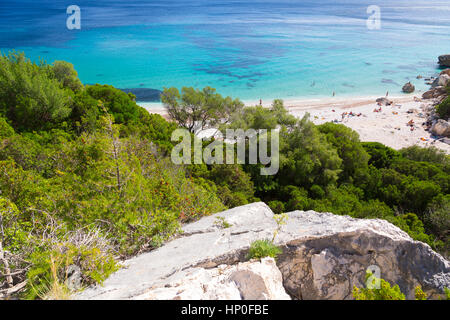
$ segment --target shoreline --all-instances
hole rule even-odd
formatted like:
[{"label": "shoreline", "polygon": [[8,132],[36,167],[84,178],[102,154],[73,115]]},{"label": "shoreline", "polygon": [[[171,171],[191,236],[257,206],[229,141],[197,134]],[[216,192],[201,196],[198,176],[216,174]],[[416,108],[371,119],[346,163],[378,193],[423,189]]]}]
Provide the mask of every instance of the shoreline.
[{"label": "shoreline", "polygon": [[[282,99],[284,102],[284,106],[290,111],[294,111],[308,109],[317,109],[333,107],[340,108],[349,108],[367,105],[375,102],[376,99],[382,96],[369,95],[371,96],[359,96],[337,97],[311,98],[296,98]],[[166,116],[167,114],[166,110],[161,102],[139,102],[138,100],[137,104],[145,109],[149,112]],[[414,97],[421,99],[419,96],[412,94],[404,94],[402,95],[389,96],[387,97],[395,102],[403,103],[405,102],[414,101]],[[259,105],[259,101],[255,100],[241,100],[247,108],[248,107]],[[267,99],[263,101],[262,106],[266,107],[270,107],[273,101],[272,100]],[[421,97],[422,92],[420,92]]]},{"label": "shoreline", "polygon": [[[376,111],[379,107],[375,100],[381,96],[340,97],[309,99],[292,99],[284,100],[284,104],[289,113],[300,119],[309,112],[311,121],[317,125],[327,122],[332,122],[345,125],[358,133],[361,141],[366,142],[379,142],[396,150],[415,145],[422,147],[434,146],[450,155],[450,145],[433,136],[423,124],[426,122],[425,109],[432,105],[432,100],[421,100],[421,91],[416,94],[389,96],[387,97],[394,102],[391,106],[382,106],[380,111]],[[153,103],[137,103],[149,112],[159,114],[168,119],[167,113],[161,103],[157,104]],[[246,106],[254,106],[256,101],[243,101]],[[273,102],[268,100],[262,104],[267,108]],[[415,122],[413,128],[407,123],[411,121]]]}]

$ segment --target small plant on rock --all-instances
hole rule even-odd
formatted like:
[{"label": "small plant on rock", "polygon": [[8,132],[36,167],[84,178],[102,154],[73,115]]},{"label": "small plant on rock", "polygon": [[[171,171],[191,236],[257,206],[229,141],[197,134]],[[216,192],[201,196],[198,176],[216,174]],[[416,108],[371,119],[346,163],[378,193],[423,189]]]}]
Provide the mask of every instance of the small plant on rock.
[{"label": "small plant on rock", "polygon": [[282,226],[287,223],[288,215],[285,213],[281,214],[277,214],[272,218],[277,222],[277,227],[274,231],[272,239],[257,240],[253,242],[250,247],[248,255],[248,259],[260,259],[266,257],[271,257],[275,259],[278,255],[282,253],[282,250],[274,244],[275,239],[281,230]]},{"label": "small plant on rock", "polygon": [[218,216],[215,218],[214,225],[217,226],[219,228],[224,229],[229,228],[233,225],[229,223],[228,223],[224,217]]},{"label": "small plant on rock", "polygon": [[425,292],[422,289],[420,285],[419,285],[415,287],[415,300],[427,300],[427,296]]},{"label": "small plant on rock", "polygon": [[266,257],[271,257],[275,259],[276,259],[278,255],[282,253],[282,250],[275,245],[274,246],[273,242],[268,239],[263,239],[265,240],[257,240],[253,242],[252,243],[250,247],[248,255],[248,259],[260,259]]},{"label": "small plant on rock", "polygon": [[282,226],[286,224],[288,219],[288,215],[285,213],[281,213],[283,214],[278,214],[274,215],[273,219],[276,221],[277,225],[277,227],[274,232],[273,237],[271,242],[274,243],[276,237],[279,233],[281,230]]}]

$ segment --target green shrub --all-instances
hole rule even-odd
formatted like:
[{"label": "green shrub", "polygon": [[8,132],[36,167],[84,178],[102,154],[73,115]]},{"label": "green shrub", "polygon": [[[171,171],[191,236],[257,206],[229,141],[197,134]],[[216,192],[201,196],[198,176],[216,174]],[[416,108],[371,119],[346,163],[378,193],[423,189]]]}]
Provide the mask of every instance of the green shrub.
[{"label": "green shrub", "polygon": [[84,87],[78,77],[78,73],[74,69],[72,64],[65,61],[55,61],[53,64],[53,68],[51,68],[55,78],[65,87],[70,89],[75,92],[79,91]]},{"label": "green shrub", "polygon": [[450,300],[450,289],[446,287],[445,286],[444,291],[446,296],[446,300]]},{"label": "green shrub", "polygon": [[371,280],[372,282],[368,284],[372,286],[379,282],[380,285],[379,288],[358,288],[354,285],[353,292],[353,297],[357,300],[405,300],[405,297],[398,286],[398,285],[391,287],[390,283],[382,279],[375,278],[369,271],[366,275],[366,283]]},{"label": "green shrub", "polygon": [[340,175],[343,181],[347,181],[356,176],[358,172],[367,170],[369,155],[359,141],[359,134],[343,124],[337,124],[330,122],[326,123],[317,127],[322,133],[326,135],[327,141],[333,145],[336,149],[340,158],[342,159],[342,171]]},{"label": "green shrub", "polygon": [[249,174],[244,171],[240,165],[222,164],[224,165],[212,165],[211,168],[206,177],[215,183],[218,187],[218,195],[224,204],[229,208],[240,206],[247,204],[254,198],[254,187]]},{"label": "green shrub", "polygon": [[71,112],[71,99],[73,92],[69,89],[63,88],[58,80],[52,77],[48,66],[44,65],[38,65],[25,58],[24,54],[11,53],[7,55],[0,56],[0,113],[7,116],[15,128],[21,131],[30,131],[34,129],[48,128],[56,125],[68,118]]},{"label": "green shrub", "polygon": [[431,247],[436,248],[436,244],[432,236],[426,234],[423,222],[416,215],[412,213],[404,214],[397,216],[387,217],[387,220],[395,225],[410,235],[413,239],[417,241],[421,241],[430,245]]},{"label": "green shrub", "polygon": [[370,157],[369,161],[369,165],[373,165],[377,168],[389,168],[392,161],[400,157],[400,153],[397,151],[380,143],[376,142],[363,142],[361,144],[369,155]]},{"label": "green shrub", "polygon": [[3,139],[8,138],[14,135],[15,134],[14,130],[10,125],[5,118],[1,117],[0,118],[0,139]]},{"label": "green shrub", "polygon": [[438,149],[435,147],[430,147],[424,148],[414,145],[415,146],[408,147],[400,150],[400,153],[406,158],[410,160],[418,161],[423,162],[430,162],[438,164],[445,165],[449,163],[449,158],[443,150]]},{"label": "green shrub", "polygon": [[283,202],[276,200],[268,202],[268,205],[275,214],[280,214],[284,212],[285,212],[285,207]]},{"label": "green shrub", "polygon": [[419,285],[415,287],[415,300],[427,300],[427,296],[423,291],[420,285]]},{"label": "green shrub", "polygon": [[257,240],[253,242],[251,244],[247,258],[250,259],[260,259],[266,257],[271,257],[275,259],[276,259],[278,255],[282,253],[282,250],[278,247],[272,243],[273,242],[267,239],[266,239],[264,240]]},{"label": "green shrub", "polygon": [[446,99],[439,104],[436,108],[437,113],[439,114],[440,118],[447,120],[450,116],[450,97],[447,97]]},{"label": "green shrub", "polygon": [[140,107],[136,105],[135,101],[132,100],[130,96],[126,93],[109,85],[97,85],[92,85],[86,86],[87,93],[93,98],[102,102],[108,112],[112,114],[116,123],[127,123],[136,122],[139,120],[140,112]]},{"label": "green shrub", "polygon": [[233,225],[229,223],[228,223],[224,217],[218,216],[215,218],[214,225],[218,227],[218,228],[225,229],[229,228]]},{"label": "green shrub", "polygon": [[[80,268],[81,274],[81,283],[83,287],[97,283],[102,284],[111,274],[119,269],[119,265],[114,258],[112,252],[104,252],[104,248],[99,248],[92,245],[75,246],[73,243],[63,243],[52,246],[53,248],[42,252],[38,251],[31,255],[32,266],[27,274],[28,282],[28,287],[25,296],[28,299],[45,298],[55,286],[67,286],[65,282],[67,281],[67,273],[69,266],[76,266]],[[71,292],[67,288],[66,292]]]}]

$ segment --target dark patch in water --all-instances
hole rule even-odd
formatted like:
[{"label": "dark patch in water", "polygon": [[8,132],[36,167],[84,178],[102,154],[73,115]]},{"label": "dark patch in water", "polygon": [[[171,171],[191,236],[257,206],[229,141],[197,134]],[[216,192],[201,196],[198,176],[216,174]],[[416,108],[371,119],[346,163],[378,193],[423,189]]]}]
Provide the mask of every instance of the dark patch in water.
[{"label": "dark patch in water", "polygon": [[381,82],[387,84],[393,84],[399,86],[401,85],[397,83],[391,79],[382,79]]},{"label": "dark patch in water", "polygon": [[398,69],[407,70],[413,71],[417,70],[417,67],[414,65],[401,65],[397,66]]},{"label": "dark patch in water", "polygon": [[383,70],[382,73],[385,74],[395,74],[399,72],[400,71],[390,70]]},{"label": "dark patch in water", "polygon": [[372,64],[373,63],[365,62],[366,65],[371,66]]},{"label": "dark patch in water", "polygon": [[96,77],[103,77],[105,75],[103,74],[96,74]]},{"label": "dark patch in water", "polygon": [[246,74],[241,74],[233,73],[226,68],[227,67],[219,66],[213,66],[215,67],[203,68],[196,68],[195,70],[199,72],[203,72],[208,74],[221,75],[230,77],[235,78],[240,80],[245,79],[251,79],[256,77],[257,78],[263,76],[264,74],[259,72],[255,72]]},{"label": "dark patch in water", "polygon": [[127,93],[131,93],[135,95],[137,101],[146,102],[160,102],[160,95],[163,92],[157,89],[147,88],[127,88],[125,89],[119,89]]},{"label": "dark patch in water", "polygon": [[346,82],[345,82],[341,84],[343,85],[342,86],[350,88],[355,88],[355,86]]},{"label": "dark patch in water", "polygon": [[335,45],[331,46],[325,49],[330,50],[337,50],[346,49],[347,47],[343,45]]}]

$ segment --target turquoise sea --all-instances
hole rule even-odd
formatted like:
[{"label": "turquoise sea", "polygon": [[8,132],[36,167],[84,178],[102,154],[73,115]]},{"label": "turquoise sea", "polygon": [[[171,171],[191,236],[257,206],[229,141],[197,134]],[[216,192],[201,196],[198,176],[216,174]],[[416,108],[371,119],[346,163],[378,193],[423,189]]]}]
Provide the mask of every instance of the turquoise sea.
[{"label": "turquoise sea", "polygon": [[[82,0],[60,1],[42,1],[20,0],[0,2],[0,48],[3,53],[13,50],[25,51],[26,55],[33,60],[51,63],[55,60],[65,60],[73,63],[83,83],[111,84],[120,88],[147,88],[160,89],[173,86],[215,87],[220,93],[247,100],[282,98],[311,98],[330,97],[333,91],[339,96],[379,95],[387,92],[400,95],[402,85],[410,80],[421,90],[427,88],[423,80],[416,80],[417,75],[429,76],[438,72],[437,56],[450,52],[450,1],[416,0],[376,0],[381,12],[381,30],[368,30],[366,23],[369,16],[366,9],[375,1],[359,0],[260,0],[254,1],[220,0],[90,1]],[[66,8],[74,3],[81,8],[81,30],[67,30],[66,25]]]}]

